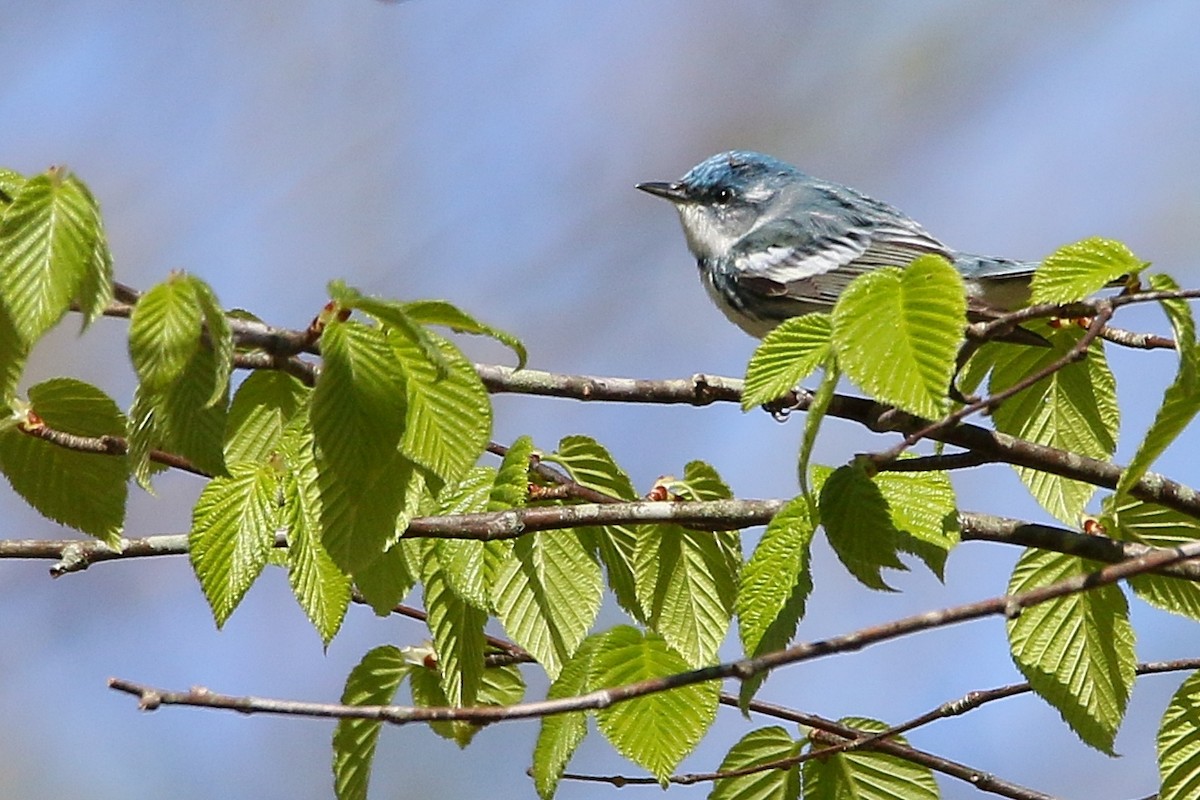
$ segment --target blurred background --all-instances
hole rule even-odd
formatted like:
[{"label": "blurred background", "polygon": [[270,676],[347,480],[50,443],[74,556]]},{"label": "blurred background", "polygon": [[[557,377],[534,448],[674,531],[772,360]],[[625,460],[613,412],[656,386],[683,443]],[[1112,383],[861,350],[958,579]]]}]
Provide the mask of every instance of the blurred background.
[{"label": "blurred background", "polygon": [[[212,3],[6,2],[0,15],[0,164],[28,173],[66,162],[101,199],[119,279],[144,289],[180,268],[208,280],[226,306],[247,308],[274,324],[302,328],[322,306],[326,281],[337,276],[368,292],[405,299],[445,298],[524,339],[536,369],[654,378],[740,373],[755,344],[708,305],[670,206],[633,190],[636,181],[674,179],[703,157],[732,147],[762,150],[898,205],[955,248],[1028,259],[1088,235],[1115,237],[1189,286],[1200,284],[1200,5],[1193,2],[824,2],[681,0],[503,3],[463,0]],[[104,688],[109,675],[170,687],[334,701],[351,666],[372,646],[425,639],[417,624],[352,608],[342,632],[325,653],[277,570],[268,574],[219,633],[183,558],[107,564],[51,582],[44,562],[0,562],[0,795],[12,797],[331,797],[329,723],[172,708],[142,715],[133,700]],[[741,497],[792,496],[801,420],[784,425],[732,406],[655,408],[499,396],[495,438],[530,434],[546,450],[572,432],[603,441],[642,489],[696,457],[708,459]],[[1113,760],[1081,746],[1051,708],[1027,695],[913,733],[914,745],[1047,792],[1079,797],[1141,798],[1157,787],[1152,735],[1180,674],[1139,680]],[[776,672],[761,697],[831,717],[859,713],[897,722],[968,692],[1018,680],[999,620],[986,620]],[[420,727],[384,731],[376,762],[372,797],[532,797],[526,774],[537,725],[518,723],[483,731],[466,754]],[[893,577],[902,594],[881,596],[853,583],[822,544],[815,555],[815,589],[799,636],[810,639],[1003,592],[1016,548],[969,543],[950,556],[946,586],[921,569]],[[125,322],[105,319],[80,338],[71,319],[35,352],[25,385],[62,373],[96,382],[127,407],[134,382],[123,354]],[[1120,458],[1129,458],[1175,368],[1172,353],[1112,353],[1124,415]],[[164,474],[154,496],[132,491],[127,535],[186,531],[198,480]],[[1049,522],[1009,470],[996,467],[956,475],[962,508]],[[1196,626],[1131,601],[1141,660],[1195,656]],[[0,536],[18,538],[68,536],[1,487]],[[831,464],[890,441],[831,420],[820,439],[817,458]],[[751,724],[726,709],[684,771],[709,771]],[[597,736],[581,747],[572,768],[602,774],[639,774]],[[1156,466],[1196,486],[1194,431]],[[1166,331],[1159,314],[1151,308],[1121,315],[1124,326]],[[562,798],[614,797],[614,788],[564,783]],[[976,796],[966,784],[940,779],[946,798]],[[469,343],[475,358],[510,360],[503,350]],[[703,797],[709,786],[673,790],[673,795]]]}]

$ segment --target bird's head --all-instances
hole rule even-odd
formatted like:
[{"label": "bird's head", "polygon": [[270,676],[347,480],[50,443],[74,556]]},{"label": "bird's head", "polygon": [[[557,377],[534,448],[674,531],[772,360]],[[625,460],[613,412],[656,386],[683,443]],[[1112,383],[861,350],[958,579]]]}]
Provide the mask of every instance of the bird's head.
[{"label": "bird's head", "polygon": [[758,221],[769,214],[773,202],[784,198],[786,189],[806,177],[795,168],[770,156],[754,152],[732,151],[712,156],[694,167],[677,182],[640,182],[638,189],[672,202],[679,213],[690,251],[699,259],[714,259],[723,257],[737,241],[754,228]]}]

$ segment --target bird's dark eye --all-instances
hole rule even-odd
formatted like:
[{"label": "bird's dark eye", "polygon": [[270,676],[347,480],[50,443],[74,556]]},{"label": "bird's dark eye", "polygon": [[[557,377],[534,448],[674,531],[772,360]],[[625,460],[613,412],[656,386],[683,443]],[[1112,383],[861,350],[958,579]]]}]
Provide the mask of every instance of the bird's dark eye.
[{"label": "bird's dark eye", "polygon": [[728,188],[721,188],[716,191],[714,195],[715,201],[722,204],[726,204],[732,201],[734,197],[734,193],[732,189]]}]

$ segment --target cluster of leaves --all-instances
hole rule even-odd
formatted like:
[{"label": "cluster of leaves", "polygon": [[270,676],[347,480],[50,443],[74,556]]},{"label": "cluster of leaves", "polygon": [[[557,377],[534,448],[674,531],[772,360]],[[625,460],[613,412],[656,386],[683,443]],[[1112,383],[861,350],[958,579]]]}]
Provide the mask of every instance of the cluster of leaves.
[{"label": "cluster of leaves", "polygon": [[[325,643],[338,632],[354,590],[381,615],[419,585],[428,619],[430,646],[375,648],[350,673],[342,701],[357,705],[388,705],[406,679],[416,705],[466,707],[517,704],[526,694],[521,670],[490,647],[483,628],[492,619],[547,672],[550,698],[564,698],[713,665],[734,623],[747,658],[778,651],[793,640],[812,587],[809,552],[820,531],[846,568],[869,589],[889,590],[883,569],[904,569],[908,553],[940,577],[957,536],[955,495],[945,472],[878,472],[867,458],[835,468],[808,464],[821,420],[843,373],[880,402],[932,420],[948,414],[966,310],[962,277],[935,257],[861,276],[832,311],[787,321],[766,338],[748,368],[745,407],[776,400],[820,367],[825,373],[808,418],[798,463],[802,492],[773,519],[747,560],[738,533],[659,524],[588,526],[495,539],[405,537],[413,518],[573,504],[579,499],[529,490],[534,460],[552,463],[577,485],[627,503],[641,499],[627,475],[600,444],[584,436],[566,437],[553,452],[539,452],[527,436],[511,444],[498,467],[479,465],[493,428],[490,398],[469,360],[432,326],[497,338],[526,360],[521,343],[444,302],[381,301],[335,282],[318,321],[320,365],[313,387],[283,371],[256,371],[232,389],[240,350],[231,320],[202,279],[179,272],[139,296],[129,315],[129,352],[139,383],[128,415],[98,388],[64,377],[30,387],[25,401],[13,397],[30,347],[74,307],[87,323],[110,307],[113,271],[96,203],[81,182],[61,169],[31,178],[0,170],[0,381],[13,415],[0,433],[0,468],[18,493],[42,514],[119,547],[128,483],[149,486],[166,453],[208,479],[193,512],[189,556],[218,626],[224,623],[268,564],[286,568],[295,597]],[[1035,606],[1008,624],[1013,659],[1032,685],[1087,743],[1109,753],[1133,682],[1134,648],[1124,592],[1108,587]],[[664,783],[715,720],[720,685],[710,680],[643,696],[593,712],[575,711],[544,718],[532,762],[537,791],[549,799],[585,733],[589,712],[613,747]],[[1098,342],[1083,360],[1071,361],[997,409],[994,424],[1005,433],[1082,455],[1111,459],[1119,426],[1112,377]],[[1194,323],[1185,302],[1162,301],[1178,341],[1179,371],[1149,432],[1114,493],[1104,499],[1102,525],[1115,537],[1158,546],[1196,538],[1198,521],[1131,497],[1130,490],[1200,408]],[[713,797],[938,796],[929,771],[880,752],[854,752],[718,780]],[[1119,276],[1145,267],[1118,243],[1090,240],[1061,249],[1037,275],[1033,302],[1063,304],[1083,299]],[[964,369],[959,384],[1000,392],[1070,354],[1084,332],[1032,321],[1046,348],[987,342]],[[381,721],[342,720],[334,736],[335,787],[340,798],[364,798]],[[1194,730],[1188,727],[1199,693],[1193,676],[1166,711],[1160,740],[1166,785],[1200,775]],[[722,772],[794,758],[817,744],[773,726],[750,732],[728,753]],[[1046,511],[1073,525],[1092,499],[1094,486],[1023,467],[1020,476]],[[1078,557],[1031,550],[1019,560],[1009,588],[1021,592],[1096,568]],[[1135,594],[1169,611],[1200,618],[1200,588],[1152,574],[1130,584]],[[658,488],[676,499],[727,500],[732,494],[711,466],[697,460]],[[631,623],[593,632],[606,587]],[[467,722],[438,722],[433,730],[466,746],[478,728]],[[745,710],[765,676],[742,681],[740,700]],[[881,722],[845,720],[861,732],[884,730]],[[1169,277],[1152,276],[1151,288],[1172,289]]]}]

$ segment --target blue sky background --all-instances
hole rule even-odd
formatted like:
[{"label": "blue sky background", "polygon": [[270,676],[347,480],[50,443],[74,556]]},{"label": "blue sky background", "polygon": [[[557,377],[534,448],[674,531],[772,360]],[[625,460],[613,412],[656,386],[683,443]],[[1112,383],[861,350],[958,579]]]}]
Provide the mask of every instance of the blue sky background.
[{"label": "blue sky background", "polygon": [[[209,280],[225,305],[248,308],[273,323],[302,328],[323,305],[328,278],[399,299],[446,298],[525,339],[534,368],[643,377],[739,374],[754,344],[708,305],[670,207],[631,188],[637,181],[674,178],[708,154],[731,148],[760,149],[899,205],[956,248],[1033,259],[1082,236],[1109,235],[1194,287],[1200,228],[1200,5],[1190,2],[794,2],[683,0],[506,3],[459,0],[215,3],[8,2],[0,16],[0,164],[31,173],[66,162],[101,199],[120,280],[143,288],[182,268]],[[51,582],[42,563],[0,562],[0,752],[0,794],[16,797],[330,797],[330,724],[174,708],[147,715],[103,685],[110,674],[172,687],[317,700],[336,700],[348,669],[373,645],[421,641],[420,627],[355,609],[327,653],[293,602],[282,574],[269,573],[219,633],[183,559],[104,565]],[[643,490],[695,457],[708,459],[741,496],[782,497],[796,493],[794,461],[801,428],[731,408],[646,408],[498,397],[496,438],[530,434],[548,450],[565,434],[587,433],[607,444]],[[914,733],[915,745],[1047,792],[1083,797],[1140,798],[1154,789],[1153,730],[1180,675],[1139,681],[1113,760],[1084,748],[1040,700],[1015,698]],[[866,714],[897,722],[972,690],[1016,681],[999,620],[987,620],[788,669],[771,677],[762,697],[824,715]],[[421,728],[384,732],[373,797],[530,797],[525,772],[537,726],[521,723],[484,731],[465,754]],[[875,595],[849,579],[822,546],[816,554],[815,590],[799,635],[814,638],[1003,592],[1016,549],[968,543],[950,557],[945,587],[921,570],[895,577],[902,595]],[[38,347],[26,384],[64,373],[97,383],[127,406],[133,378],[122,356],[125,323],[107,319],[79,339],[70,323]],[[1120,457],[1128,458],[1174,369],[1171,353],[1112,355],[1125,416]],[[169,474],[156,480],[157,496],[131,493],[128,535],[186,531],[198,480]],[[1009,470],[989,467],[956,476],[962,508],[1048,521]],[[1195,655],[1195,626],[1131,601],[1143,660]],[[0,535],[10,538],[66,536],[3,489]],[[728,710],[685,770],[710,770],[749,724]],[[830,464],[886,441],[831,421],[817,455]],[[636,774],[598,737],[583,746],[574,766],[590,772]],[[1160,470],[1195,486],[1194,432],[1158,463]],[[612,797],[615,789],[565,784],[562,798]],[[1164,330],[1153,309],[1125,316],[1127,326]],[[942,780],[946,798],[976,796],[965,784]],[[478,359],[503,359],[503,351],[469,344]],[[674,796],[703,797],[707,786],[673,790]]]}]

